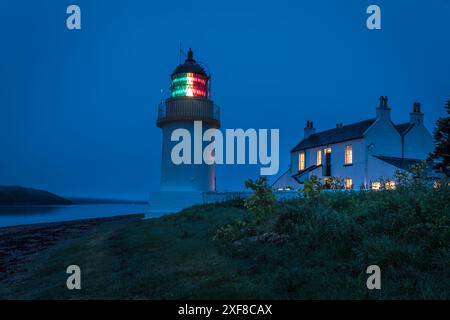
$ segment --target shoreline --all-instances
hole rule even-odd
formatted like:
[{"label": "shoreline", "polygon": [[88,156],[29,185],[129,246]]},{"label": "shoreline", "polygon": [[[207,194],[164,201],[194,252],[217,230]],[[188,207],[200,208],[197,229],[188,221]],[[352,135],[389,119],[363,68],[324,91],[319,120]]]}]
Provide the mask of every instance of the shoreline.
[{"label": "shoreline", "polygon": [[146,215],[145,214],[135,214],[105,217],[57,222],[48,222],[33,224],[1,227],[0,232],[0,270],[0,282],[15,274],[24,271],[24,267],[30,256],[34,255],[50,247],[58,242],[79,237],[85,233],[105,223],[124,220],[141,219]]},{"label": "shoreline", "polygon": [[147,213],[147,205],[129,204],[89,204],[56,205],[48,205],[42,206],[30,205],[22,206],[0,205],[0,230],[6,228],[42,224],[64,222],[69,222],[77,220],[81,220],[112,217],[125,215],[142,214]]}]

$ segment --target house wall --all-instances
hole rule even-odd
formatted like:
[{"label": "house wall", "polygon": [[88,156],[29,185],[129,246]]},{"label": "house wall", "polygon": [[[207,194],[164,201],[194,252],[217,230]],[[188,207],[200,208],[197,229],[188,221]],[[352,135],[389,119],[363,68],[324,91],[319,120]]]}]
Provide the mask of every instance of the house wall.
[{"label": "house wall", "polygon": [[[398,168],[374,157],[370,153],[366,153],[366,147],[367,143],[365,139],[358,139],[345,142],[323,146],[306,150],[306,168],[316,163],[316,153],[318,149],[324,150],[326,148],[330,147],[332,150],[331,173],[333,177],[352,178],[353,190],[359,190],[366,184],[369,188],[372,182],[383,180],[393,180],[396,172]],[[352,165],[344,165],[345,153],[345,145],[352,144],[353,156],[353,161]],[[305,175],[305,180],[313,174],[323,181],[322,166]],[[287,174],[297,173],[298,152],[291,154],[293,160],[294,166]],[[278,182],[276,187],[282,187],[283,183],[289,180],[288,175]],[[298,185],[294,187],[302,187],[302,185]],[[322,154],[322,161],[324,159]]]},{"label": "house wall", "polygon": [[[364,139],[353,140],[312,148],[305,151],[305,168],[316,164],[317,158],[317,150],[322,150],[322,164],[325,160],[324,149],[328,148],[332,148],[331,165],[331,175],[334,177],[351,178],[354,189],[359,189],[360,185],[364,183],[365,165],[365,144]],[[346,145],[352,145],[353,159],[352,165],[344,165],[345,155],[345,149]],[[291,174],[294,174],[298,172],[298,156],[299,152],[291,153]],[[307,178],[314,175],[322,179],[324,178],[322,174],[322,166],[321,166],[304,176]]]},{"label": "house wall", "polygon": [[394,180],[396,171],[400,169],[383,161],[372,156],[369,156],[368,161],[368,187],[370,188],[372,182],[383,180],[385,181],[390,180]]},{"label": "house wall", "polygon": [[426,127],[422,124],[418,124],[413,127],[404,137],[404,157],[412,159],[426,159],[429,153],[433,151],[434,143],[432,136]]},{"label": "house wall", "polygon": [[298,172],[298,158],[299,152],[291,152],[290,157],[291,155],[290,165],[290,169],[291,175],[293,175]]},{"label": "house wall", "polygon": [[401,136],[390,120],[381,119],[377,119],[371,127],[366,131],[365,135],[365,142],[369,155],[379,155],[395,157],[402,157],[402,141]]},{"label": "house wall", "polygon": [[279,176],[273,184],[272,187],[276,189],[281,188],[285,188],[289,187],[295,189],[301,188],[300,187],[300,186],[295,179],[292,178],[291,169],[290,167],[288,170],[284,172],[281,176]]},{"label": "house wall", "polygon": [[[402,137],[393,124],[390,117],[390,108],[384,107],[377,107],[377,119],[372,125],[364,134],[364,138],[322,146],[305,150],[305,169],[316,164],[317,154],[317,150],[322,150],[322,164],[325,160],[323,150],[328,147],[332,148],[331,177],[352,178],[353,189],[358,190],[365,185],[370,187],[371,182],[382,180],[392,180],[397,169],[396,167],[374,157],[374,155],[416,159],[426,159],[428,153],[432,151],[433,147],[433,139],[430,133],[424,126],[422,120],[414,122],[417,124],[404,137],[402,143]],[[292,176],[298,172],[298,156],[300,152],[291,152],[291,164],[289,174]],[[345,153],[345,146],[351,143],[353,152],[353,163],[349,166],[344,165]],[[306,174],[301,180],[304,180],[313,175],[323,179],[322,172],[322,166]],[[287,175],[284,180],[288,181]]]}]

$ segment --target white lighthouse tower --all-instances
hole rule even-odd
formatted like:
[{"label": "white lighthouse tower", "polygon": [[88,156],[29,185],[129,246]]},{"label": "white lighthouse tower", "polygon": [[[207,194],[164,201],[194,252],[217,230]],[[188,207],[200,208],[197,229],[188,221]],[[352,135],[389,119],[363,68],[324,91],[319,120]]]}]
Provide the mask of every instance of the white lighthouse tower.
[{"label": "white lighthouse tower", "polygon": [[[192,137],[200,132],[194,133],[194,121],[202,121],[202,135],[208,128],[220,128],[220,120],[219,109],[210,98],[210,77],[205,71],[194,59],[192,50],[189,49],[187,59],[175,69],[171,75],[170,97],[160,104],[158,108],[157,126],[162,129],[161,183],[159,192],[151,193],[149,204],[151,212],[170,212],[177,211],[188,206],[202,202],[202,192],[216,191],[216,183],[214,165],[210,165],[203,162],[199,164],[175,164],[171,157],[172,149],[179,141],[171,141],[172,132],[177,129],[187,129]],[[192,159],[194,152],[194,146],[192,142]],[[202,141],[201,150],[206,146]]]}]

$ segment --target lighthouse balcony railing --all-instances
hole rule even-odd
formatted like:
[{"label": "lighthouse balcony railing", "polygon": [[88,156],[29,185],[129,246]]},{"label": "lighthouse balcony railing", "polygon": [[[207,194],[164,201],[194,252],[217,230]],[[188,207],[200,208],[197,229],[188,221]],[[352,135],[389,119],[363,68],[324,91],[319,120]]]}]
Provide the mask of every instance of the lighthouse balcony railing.
[{"label": "lighthouse balcony railing", "polygon": [[175,121],[201,121],[216,126],[220,126],[220,107],[214,104],[211,100],[206,99],[188,98],[190,99],[171,98],[159,104],[158,109],[157,125],[159,126],[165,123]]}]

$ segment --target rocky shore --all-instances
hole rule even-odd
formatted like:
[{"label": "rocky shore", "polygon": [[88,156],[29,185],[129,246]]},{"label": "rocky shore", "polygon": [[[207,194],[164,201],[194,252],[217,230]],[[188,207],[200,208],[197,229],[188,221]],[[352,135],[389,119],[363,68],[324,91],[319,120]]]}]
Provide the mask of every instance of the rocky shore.
[{"label": "rocky shore", "polygon": [[131,215],[110,217],[71,221],[18,226],[10,227],[0,228],[0,282],[17,273],[24,271],[24,267],[32,256],[60,241],[79,237],[87,231],[106,223],[114,221],[136,219],[141,219],[144,214],[135,214]]}]

